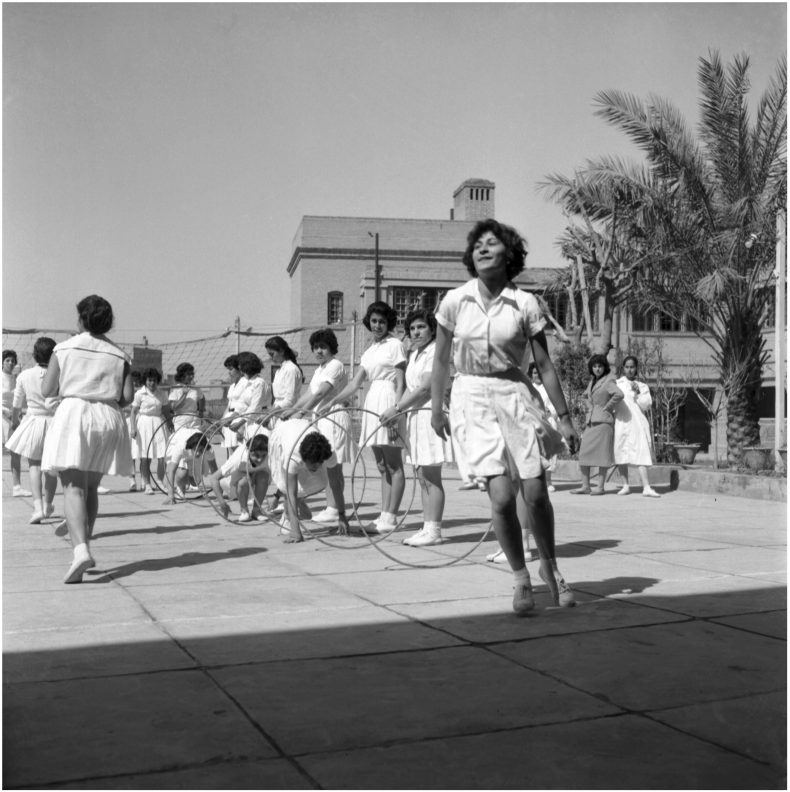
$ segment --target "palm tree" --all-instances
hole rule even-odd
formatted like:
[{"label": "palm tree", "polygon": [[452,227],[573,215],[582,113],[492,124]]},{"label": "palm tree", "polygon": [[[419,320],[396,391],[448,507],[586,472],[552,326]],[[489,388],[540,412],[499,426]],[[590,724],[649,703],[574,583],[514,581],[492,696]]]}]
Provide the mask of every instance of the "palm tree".
[{"label": "palm tree", "polygon": [[[591,162],[564,187],[555,175],[543,186],[571,217],[582,220],[570,226],[567,237],[581,239],[594,254],[603,240],[612,250],[607,263],[630,278],[631,299],[638,309],[655,308],[675,319],[692,316],[691,329],[710,347],[727,404],[727,439],[729,459],[740,462],[743,448],[759,442],[758,402],[763,366],[767,356],[762,330],[773,293],[774,250],[777,212],[784,206],[786,190],[786,65],[784,57],[760,100],[752,122],[747,105],[749,59],[744,54],[724,68],[716,51],[699,60],[700,119],[696,138],[688,129],[682,114],[668,101],[652,95],[645,101],[618,91],[601,92],[596,96],[597,115],[624,132],[646,156],[641,166],[610,156]],[[778,333],[784,317],[777,317]]]}]

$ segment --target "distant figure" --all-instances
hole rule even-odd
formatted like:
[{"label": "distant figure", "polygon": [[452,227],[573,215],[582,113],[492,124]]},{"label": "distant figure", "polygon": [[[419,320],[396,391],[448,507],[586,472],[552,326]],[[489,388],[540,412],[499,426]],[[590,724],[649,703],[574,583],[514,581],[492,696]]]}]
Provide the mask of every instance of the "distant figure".
[{"label": "distant figure", "polygon": [[405,486],[401,438],[405,431],[405,421],[401,418],[395,424],[381,425],[379,416],[399,401],[404,392],[406,359],[401,341],[391,334],[397,323],[397,313],[386,302],[376,301],[368,306],[363,323],[373,336],[373,341],[361,357],[359,369],[352,382],[328,404],[332,406],[345,402],[360,388],[366,379],[371,383],[364,403],[359,444],[370,444],[381,478],[381,513],[378,519],[366,527],[367,533],[384,533],[394,530]]},{"label": "distant figure", "polygon": [[[6,443],[8,449],[27,459],[33,497],[33,514],[28,523],[35,524],[52,515],[54,508],[53,502],[57,483],[57,477],[48,473],[43,475],[42,482],[41,462],[46,434],[57,405],[57,398],[44,398],[41,389],[43,380],[56,343],[51,337],[39,337],[33,346],[33,358],[37,365],[21,372],[17,378],[13,399],[12,424],[17,427]],[[25,417],[20,422],[19,416],[26,407]]]},{"label": "distant figure", "polygon": [[273,336],[266,341],[265,346],[274,366],[279,366],[272,382],[273,407],[282,409],[291,407],[295,404],[299,397],[304,379],[303,373],[296,360],[296,354],[281,336]]},{"label": "distant figure", "polygon": [[227,392],[227,406],[222,418],[225,422],[222,431],[223,438],[222,443],[223,447],[227,449],[228,457],[239,444],[239,439],[236,432],[230,426],[232,417],[236,414],[240,404],[239,399],[246,385],[246,380],[242,379],[242,375],[238,368],[238,355],[231,355],[226,358],[223,364],[227,371],[230,383]]},{"label": "distant figure", "polygon": [[238,356],[238,367],[242,375],[243,388],[237,399],[239,418],[230,425],[236,431],[240,439],[247,440],[264,430],[260,426],[264,419],[263,413],[269,412],[271,401],[271,388],[262,376],[263,364],[257,354],[247,351],[243,351]]},{"label": "distant figure", "polygon": [[[610,366],[605,356],[596,353],[588,360],[588,368],[591,378],[585,392],[588,408],[586,427],[582,435],[578,459],[582,480],[582,487],[569,491],[575,495],[603,495],[605,491],[605,482],[607,470],[614,465],[614,414],[618,403],[623,400],[623,395],[610,371]],[[598,468],[599,484],[594,490],[590,486],[590,469],[593,465]]]},{"label": "distant figure", "polygon": [[[129,492],[137,492],[137,474],[140,469],[140,452],[139,445],[135,440],[133,432],[132,415],[132,405],[127,405],[122,409],[127,425],[132,443],[131,442],[133,469],[129,483]],[[132,382],[133,393],[136,395],[139,390],[144,386],[142,375],[139,370],[133,369],[130,374]]]},{"label": "distant figure", "polygon": [[[3,423],[3,440],[4,446],[17,426],[13,423],[13,399],[16,382],[14,370],[18,363],[17,353],[13,350],[7,349],[2,351],[2,370],[3,382],[2,401]],[[9,450],[12,479],[12,497],[28,497],[32,495],[31,491],[21,488],[21,458],[19,454]]]},{"label": "distant figure", "polygon": [[623,375],[615,382],[625,397],[616,406],[614,429],[614,460],[624,484],[617,494],[621,496],[630,494],[628,474],[628,465],[636,466],[643,486],[642,493],[644,497],[657,498],[661,496],[650,486],[647,470],[652,464],[652,447],[650,427],[646,415],[652,405],[652,400],[648,386],[643,382],[637,381],[638,361],[635,356],[627,356],[624,360],[622,366]]},{"label": "distant figure", "polygon": [[[168,397],[169,408],[172,415],[172,423],[173,433],[168,442],[166,463],[175,458],[182,458],[187,439],[197,430],[203,431],[205,407],[205,397],[201,390],[193,385],[195,377],[195,369],[191,363],[182,362],[177,367],[174,377],[176,384],[170,391]],[[210,448],[203,457],[210,473],[217,469],[213,453]]]},{"label": "distant figure", "polygon": [[[259,434],[246,442],[245,446],[239,446],[222,466],[208,478],[208,483],[211,487],[217,500],[217,506],[223,517],[228,518],[230,510],[222,491],[221,482],[222,478],[229,478],[229,490],[235,493],[240,505],[240,514],[236,521],[241,523],[256,520],[266,520],[261,508],[269,484],[270,474],[268,463],[268,438],[263,434]],[[253,498],[250,507],[250,483],[252,484]]]},{"label": "distant figure", "polygon": [[132,430],[131,436],[137,449],[140,462],[141,480],[146,496],[155,494],[151,476],[152,461],[158,464],[158,475],[161,481],[163,474],[169,436],[168,424],[172,421],[169,402],[160,390],[162,377],[158,369],[152,367],[141,372],[144,384],[135,394],[132,406],[131,417]]},{"label": "distant figure", "polygon": [[131,473],[130,437],[120,407],[130,402],[133,397],[129,355],[105,337],[113,324],[113,312],[109,302],[98,295],[90,295],[77,304],[79,334],[56,345],[41,386],[42,397],[51,398],[59,395],[61,399],[46,435],[42,460],[42,470],[59,473],[64,493],[65,516],[73,548],[73,561],[64,579],[64,583],[80,583],[85,571],[96,565],[89,549],[98,510],[98,487],[103,474],[127,476]]}]

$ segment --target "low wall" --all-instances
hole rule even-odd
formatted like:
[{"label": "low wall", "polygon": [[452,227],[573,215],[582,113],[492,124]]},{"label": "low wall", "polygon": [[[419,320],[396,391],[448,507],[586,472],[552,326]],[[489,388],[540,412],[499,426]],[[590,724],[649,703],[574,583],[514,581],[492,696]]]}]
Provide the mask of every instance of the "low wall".
[{"label": "low wall", "polygon": [[[672,490],[678,489],[682,490],[774,501],[787,501],[787,478],[753,475],[722,470],[715,470],[708,468],[685,467],[680,465],[656,465],[648,468],[648,479],[652,485],[667,486]],[[578,463],[574,460],[558,460],[551,478],[558,481],[581,481]],[[638,473],[632,469],[629,473],[630,484],[639,486]],[[610,479],[610,485],[615,484],[620,487],[620,475],[615,472]]]}]

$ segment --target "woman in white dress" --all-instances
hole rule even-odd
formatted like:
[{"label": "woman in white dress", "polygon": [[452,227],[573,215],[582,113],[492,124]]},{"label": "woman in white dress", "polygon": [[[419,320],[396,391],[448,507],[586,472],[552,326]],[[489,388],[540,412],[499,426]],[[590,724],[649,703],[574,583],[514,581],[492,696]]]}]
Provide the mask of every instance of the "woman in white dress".
[{"label": "woman in white dress", "polygon": [[296,354],[282,337],[274,336],[266,340],[265,347],[270,356],[273,365],[279,367],[272,381],[273,408],[282,409],[291,408],[296,402],[299,397],[304,378],[301,368],[296,361]]},{"label": "woman in white dress", "polygon": [[391,334],[397,322],[397,313],[386,302],[378,301],[368,305],[363,324],[373,334],[373,341],[361,357],[359,370],[350,384],[328,404],[334,406],[347,400],[369,379],[370,385],[365,401],[360,434],[360,444],[371,445],[375,461],[381,476],[381,513],[378,519],[364,529],[369,533],[383,533],[393,530],[397,524],[397,515],[406,485],[401,451],[406,422],[401,417],[395,424],[381,425],[380,415],[398,402],[404,392],[406,359],[401,341]]},{"label": "woman in white dress", "polygon": [[142,372],[144,386],[135,392],[131,413],[131,437],[137,447],[140,464],[141,479],[146,496],[155,494],[151,478],[151,462],[158,462],[160,480],[164,473],[164,464],[169,436],[168,424],[172,421],[168,400],[160,393],[161,373],[155,368],[149,368]]},{"label": "woman in white dress", "polygon": [[[337,394],[343,391],[349,383],[346,368],[336,356],[338,349],[337,337],[330,328],[314,331],[309,338],[311,349],[319,364],[312,377],[308,390],[301,395],[292,409],[283,413],[283,419],[300,410],[323,412]],[[325,414],[316,424],[317,430],[328,439],[336,460],[336,470],[332,470],[334,459],[327,462],[327,473],[337,477],[341,491],[344,487],[343,464],[355,460],[358,449],[351,430],[351,417],[343,403]],[[326,491],[327,501],[326,508],[312,517],[315,522],[337,526],[340,514],[332,488],[328,487]]]},{"label": "woman in white dress", "polygon": [[[13,432],[17,427],[13,420],[13,399],[16,382],[16,377],[13,372],[18,363],[17,353],[10,349],[3,349],[2,354],[2,380],[3,444],[7,442]],[[10,457],[10,465],[12,476],[12,497],[28,497],[33,493],[21,487],[21,458],[19,454],[13,451],[9,451]]]},{"label": "woman in white dress", "polygon": [[263,414],[271,407],[271,388],[262,375],[263,363],[256,353],[245,351],[238,355],[238,366],[242,376],[243,389],[238,397],[238,406],[237,411],[240,417],[230,425],[237,432],[240,439],[245,441],[250,439],[262,431],[268,435],[268,430],[261,429],[261,422],[265,419]]},{"label": "woman in white dress", "polygon": [[90,295],[77,303],[79,333],[56,346],[41,385],[41,393],[46,399],[60,395],[61,400],[47,431],[42,458],[42,470],[59,473],[63,488],[65,515],[74,555],[63,583],[80,583],[84,572],[95,565],[89,546],[98,512],[98,486],[104,474],[128,476],[132,470],[129,433],[120,408],[131,401],[133,396],[130,374],[131,361],[125,352],[104,336],[113,326],[113,313],[109,302],[96,295]]},{"label": "woman in white dress", "polygon": [[[33,514],[28,523],[37,524],[54,512],[53,502],[57,483],[56,475],[44,474],[42,479],[41,462],[46,434],[57,404],[57,399],[43,397],[41,387],[56,342],[50,337],[39,337],[33,346],[33,358],[37,365],[21,372],[17,378],[13,399],[12,424],[18,426],[6,443],[6,448],[27,459],[33,496]],[[19,416],[26,407],[26,413],[20,424]]]},{"label": "woman in white dress", "polygon": [[652,466],[652,448],[650,428],[646,415],[652,405],[652,399],[648,386],[636,379],[638,372],[638,359],[633,356],[627,356],[624,360],[622,366],[623,375],[615,382],[625,397],[617,405],[615,414],[614,435],[614,459],[625,485],[616,494],[623,496],[630,494],[628,471],[628,465],[636,466],[643,486],[642,494],[646,497],[658,498],[660,496],[650,485],[646,468]]},{"label": "woman in white dress", "polygon": [[236,432],[230,428],[230,418],[237,412],[239,405],[239,398],[246,385],[238,368],[238,355],[230,355],[225,360],[223,364],[227,371],[230,382],[227,391],[227,406],[222,417],[225,422],[222,431],[222,444],[229,458],[239,443],[239,439]]},{"label": "woman in white dress", "polygon": [[431,311],[420,309],[409,313],[404,324],[405,332],[411,343],[405,378],[406,391],[397,404],[384,411],[380,417],[383,424],[396,419],[399,414],[408,411],[407,426],[408,450],[406,460],[416,467],[420,482],[424,521],[423,528],[416,534],[405,539],[403,543],[412,546],[428,546],[442,543],[441,524],[445,502],[445,494],[442,481],[442,463],[454,460],[450,443],[439,438],[431,427],[431,410],[418,410],[430,400],[431,376],[436,346],[436,319]]}]

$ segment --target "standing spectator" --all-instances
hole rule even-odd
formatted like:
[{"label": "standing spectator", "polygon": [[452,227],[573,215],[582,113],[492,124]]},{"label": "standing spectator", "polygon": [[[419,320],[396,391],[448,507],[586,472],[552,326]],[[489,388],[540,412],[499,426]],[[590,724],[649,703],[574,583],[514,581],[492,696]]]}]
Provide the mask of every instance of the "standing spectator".
[{"label": "standing spectator", "polygon": [[279,366],[272,382],[273,407],[283,409],[292,407],[299,397],[304,378],[301,368],[296,361],[296,354],[281,336],[273,336],[266,341],[265,346],[274,366]]},{"label": "standing spectator", "polygon": [[[2,351],[2,381],[3,442],[5,446],[16,426],[13,421],[13,400],[16,382],[16,377],[14,370],[18,363],[17,353],[13,350],[7,349]],[[12,478],[12,497],[28,497],[32,495],[31,491],[21,488],[21,458],[19,454],[9,449]]]},{"label": "standing spectator", "polygon": [[630,494],[628,474],[628,465],[636,466],[643,486],[642,494],[646,497],[657,498],[661,496],[650,486],[647,470],[652,464],[652,448],[650,428],[646,415],[652,405],[652,399],[648,386],[643,382],[637,380],[638,368],[638,359],[633,356],[627,356],[624,360],[622,366],[623,375],[615,382],[625,398],[616,405],[614,429],[614,459],[624,483],[617,494],[621,496]]},{"label": "standing spectator", "polygon": [[156,368],[150,368],[141,373],[145,384],[135,394],[131,411],[131,436],[137,447],[140,463],[141,479],[146,496],[155,494],[151,477],[151,463],[156,462],[158,466],[158,477],[162,480],[169,435],[168,425],[171,421],[170,408],[166,397],[160,392],[161,374]]}]

